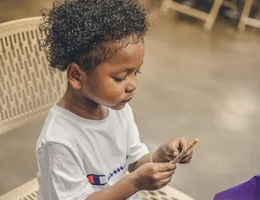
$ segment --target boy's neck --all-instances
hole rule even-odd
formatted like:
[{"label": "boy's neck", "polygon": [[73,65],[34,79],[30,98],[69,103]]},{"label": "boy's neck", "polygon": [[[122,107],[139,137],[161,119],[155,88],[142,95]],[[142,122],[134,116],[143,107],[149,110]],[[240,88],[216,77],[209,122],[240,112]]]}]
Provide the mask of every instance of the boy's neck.
[{"label": "boy's neck", "polygon": [[85,99],[80,96],[74,92],[70,91],[67,91],[70,89],[67,89],[63,97],[58,101],[57,105],[63,108],[68,110],[73,113],[83,118],[94,120],[101,120],[107,117],[108,113],[108,108],[102,105],[97,104],[91,100],[89,99]]}]

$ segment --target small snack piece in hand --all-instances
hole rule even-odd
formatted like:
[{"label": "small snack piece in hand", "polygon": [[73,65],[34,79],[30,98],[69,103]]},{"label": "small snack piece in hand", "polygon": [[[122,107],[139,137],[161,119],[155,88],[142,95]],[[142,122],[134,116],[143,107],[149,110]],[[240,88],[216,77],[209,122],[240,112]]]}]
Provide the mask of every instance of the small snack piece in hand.
[{"label": "small snack piece in hand", "polygon": [[183,150],[175,159],[170,162],[170,163],[175,164],[179,162],[191,148],[194,147],[199,140],[197,137],[196,139],[192,141],[189,145],[187,149]]}]

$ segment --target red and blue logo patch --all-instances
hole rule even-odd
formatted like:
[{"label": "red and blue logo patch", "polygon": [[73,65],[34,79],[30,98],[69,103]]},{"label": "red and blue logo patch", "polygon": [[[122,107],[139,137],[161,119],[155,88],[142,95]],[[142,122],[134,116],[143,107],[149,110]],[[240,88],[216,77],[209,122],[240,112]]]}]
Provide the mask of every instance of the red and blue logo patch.
[{"label": "red and blue logo patch", "polygon": [[93,185],[99,185],[101,186],[107,184],[110,179],[115,175],[121,172],[125,167],[126,166],[120,166],[120,167],[114,170],[113,171],[113,172],[106,176],[107,175],[103,175],[91,174],[87,175],[88,181]]}]

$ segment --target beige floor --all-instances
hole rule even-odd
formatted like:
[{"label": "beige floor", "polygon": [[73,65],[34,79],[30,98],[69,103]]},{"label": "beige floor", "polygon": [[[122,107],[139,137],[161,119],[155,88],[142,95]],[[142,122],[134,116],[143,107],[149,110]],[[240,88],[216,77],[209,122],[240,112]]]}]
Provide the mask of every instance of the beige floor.
[{"label": "beige floor", "polygon": [[[218,192],[248,179],[254,175],[260,173],[260,151],[258,147],[260,139],[260,78],[260,60],[259,56],[260,48],[260,41],[259,30],[250,28],[244,33],[238,33],[232,23],[219,19],[211,34],[203,33],[201,22],[192,19],[186,20],[178,20],[172,12],[165,16],[158,16],[155,11],[153,15],[156,24],[146,40],[146,54],[145,61],[139,81],[139,88],[136,97],[132,102],[142,139],[148,144],[149,148],[154,149],[163,142],[176,137],[184,135],[193,138],[197,137],[201,140],[196,148],[192,163],[186,166],[180,165],[173,180],[172,185],[188,194],[197,200],[208,200],[213,198],[214,194]],[[34,177],[37,169],[34,152],[36,140],[40,130],[43,118],[34,123],[0,136],[0,195]],[[41,7],[45,6],[49,7],[51,1],[19,0],[1,0],[0,5],[0,22],[28,16],[38,15]]]}]

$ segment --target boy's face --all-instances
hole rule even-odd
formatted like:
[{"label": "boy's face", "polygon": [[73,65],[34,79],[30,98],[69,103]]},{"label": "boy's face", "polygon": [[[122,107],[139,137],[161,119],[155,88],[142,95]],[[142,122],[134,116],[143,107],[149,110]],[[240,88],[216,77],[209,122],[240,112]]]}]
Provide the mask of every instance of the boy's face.
[{"label": "boy's face", "polygon": [[122,49],[117,52],[112,58],[104,62],[98,66],[90,73],[84,73],[81,78],[81,86],[80,90],[81,94],[85,98],[94,102],[100,105],[103,105],[116,110],[122,109],[128,101],[129,102],[133,97],[137,86],[137,75],[143,62],[144,52],[144,43],[141,41],[137,43],[131,43]]}]

